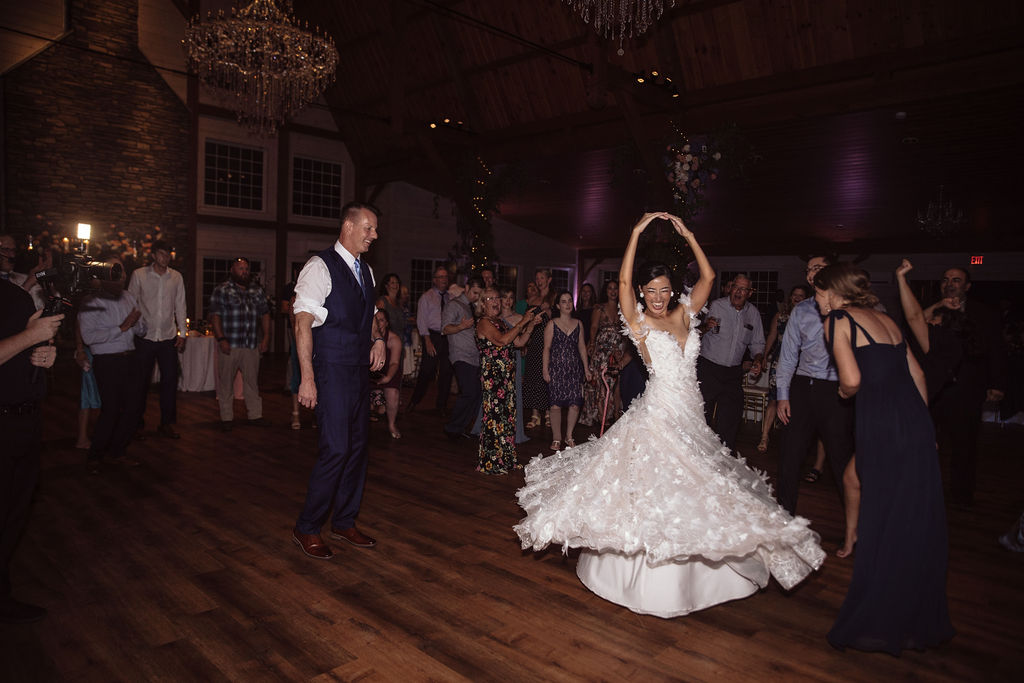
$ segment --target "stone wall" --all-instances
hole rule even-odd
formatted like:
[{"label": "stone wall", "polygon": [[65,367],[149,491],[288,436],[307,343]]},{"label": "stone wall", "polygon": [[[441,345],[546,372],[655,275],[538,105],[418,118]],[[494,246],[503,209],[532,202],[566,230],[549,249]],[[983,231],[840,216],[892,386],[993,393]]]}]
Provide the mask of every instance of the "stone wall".
[{"label": "stone wall", "polygon": [[77,222],[91,222],[95,242],[102,244],[117,239],[119,231],[131,236],[159,233],[177,247],[180,266],[187,233],[188,134],[189,118],[186,108],[137,48],[137,2],[133,0],[71,0],[70,5],[70,35],[4,76],[6,173],[5,229],[17,233],[72,235]]}]

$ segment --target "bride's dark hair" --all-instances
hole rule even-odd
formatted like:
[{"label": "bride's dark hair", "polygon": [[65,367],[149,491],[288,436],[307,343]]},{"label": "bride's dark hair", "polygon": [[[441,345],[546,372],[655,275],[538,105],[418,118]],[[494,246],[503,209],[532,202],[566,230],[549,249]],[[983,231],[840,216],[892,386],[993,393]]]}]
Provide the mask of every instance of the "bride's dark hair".
[{"label": "bride's dark hair", "polygon": [[[674,273],[668,266],[663,263],[657,262],[646,262],[636,270],[633,282],[638,301],[643,305],[645,310],[647,306],[646,301],[640,295],[643,286],[650,282],[655,278],[663,276],[667,278],[672,286],[673,292],[677,292],[677,284],[675,281]],[[678,304],[677,296],[673,296],[668,305],[668,309],[671,310]]]}]

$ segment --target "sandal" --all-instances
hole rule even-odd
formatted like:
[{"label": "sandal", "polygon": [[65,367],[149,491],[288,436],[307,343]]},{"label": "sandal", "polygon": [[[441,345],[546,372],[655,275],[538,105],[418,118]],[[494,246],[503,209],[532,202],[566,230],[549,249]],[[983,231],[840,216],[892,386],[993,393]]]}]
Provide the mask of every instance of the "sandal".
[{"label": "sandal", "polygon": [[534,429],[540,425],[540,420],[539,416],[534,415],[536,416],[532,416],[525,426],[526,429]]},{"label": "sandal", "polygon": [[544,419],[544,423],[545,427],[550,428],[551,426],[550,413],[545,413]]},{"label": "sandal", "polygon": [[392,439],[396,439],[396,440],[401,438],[401,433],[396,429],[392,429],[394,430],[390,430],[390,435]]},{"label": "sandal", "polygon": [[576,443],[573,438],[569,438],[565,440],[565,446],[569,448],[576,447]]},{"label": "sandal", "polygon": [[549,448],[551,450],[556,452],[560,450],[561,443],[557,440],[553,440]]},{"label": "sandal", "polygon": [[821,475],[821,471],[813,467],[804,477],[804,481],[811,483],[817,482]]},{"label": "sandal", "polygon": [[768,439],[764,437],[757,446],[757,451],[763,453],[767,451],[768,447]]}]

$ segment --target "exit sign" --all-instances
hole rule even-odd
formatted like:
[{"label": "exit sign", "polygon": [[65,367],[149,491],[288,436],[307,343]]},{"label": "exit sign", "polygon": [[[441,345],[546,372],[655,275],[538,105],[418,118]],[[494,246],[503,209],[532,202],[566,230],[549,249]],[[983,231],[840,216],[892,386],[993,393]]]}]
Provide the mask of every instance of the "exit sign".
[{"label": "exit sign", "polygon": [[972,265],[983,265],[983,255],[974,255],[976,256],[971,256],[970,263]]}]

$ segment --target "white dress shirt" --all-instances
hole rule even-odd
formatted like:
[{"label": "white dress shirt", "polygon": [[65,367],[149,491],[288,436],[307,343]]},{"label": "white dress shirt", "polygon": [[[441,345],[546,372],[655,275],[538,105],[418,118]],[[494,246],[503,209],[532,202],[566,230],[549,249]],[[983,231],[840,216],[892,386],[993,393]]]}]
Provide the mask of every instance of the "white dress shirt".
[{"label": "white dress shirt", "polygon": [[[295,289],[296,299],[293,309],[294,313],[307,312],[314,316],[312,327],[321,326],[326,320],[329,311],[323,305],[332,288],[330,272],[325,262],[318,255],[314,255],[307,262],[300,273]],[[349,268],[358,283],[361,277],[355,271],[356,256],[343,247],[340,241],[336,241],[334,248]],[[372,269],[365,261],[360,260],[363,279],[369,277],[371,288],[375,290],[375,281]]]},{"label": "white dress shirt", "polygon": [[134,271],[128,289],[137,301],[147,328],[145,339],[155,342],[170,340],[179,335],[183,336],[187,335],[185,290],[182,275],[177,271],[169,267],[162,276],[151,265]]},{"label": "white dress shirt", "polygon": [[734,309],[728,296],[714,300],[709,307],[709,315],[719,319],[719,332],[703,334],[700,355],[716,364],[728,367],[739,366],[746,350],[753,357],[764,352],[765,342],[761,317],[757,309],[748,300],[740,310]]},{"label": "white dress shirt", "polygon": [[79,310],[78,319],[83,342],[88,345],[94,355],[120,353],[135,350],[134,337],[144,335],[146,331],[145,319],[141,316],[132,328],[121,330],[120,326],[136,306],[136,301],[132,294],[123,290],[116,298],[99,294],[90,296],[82,300]]}]

